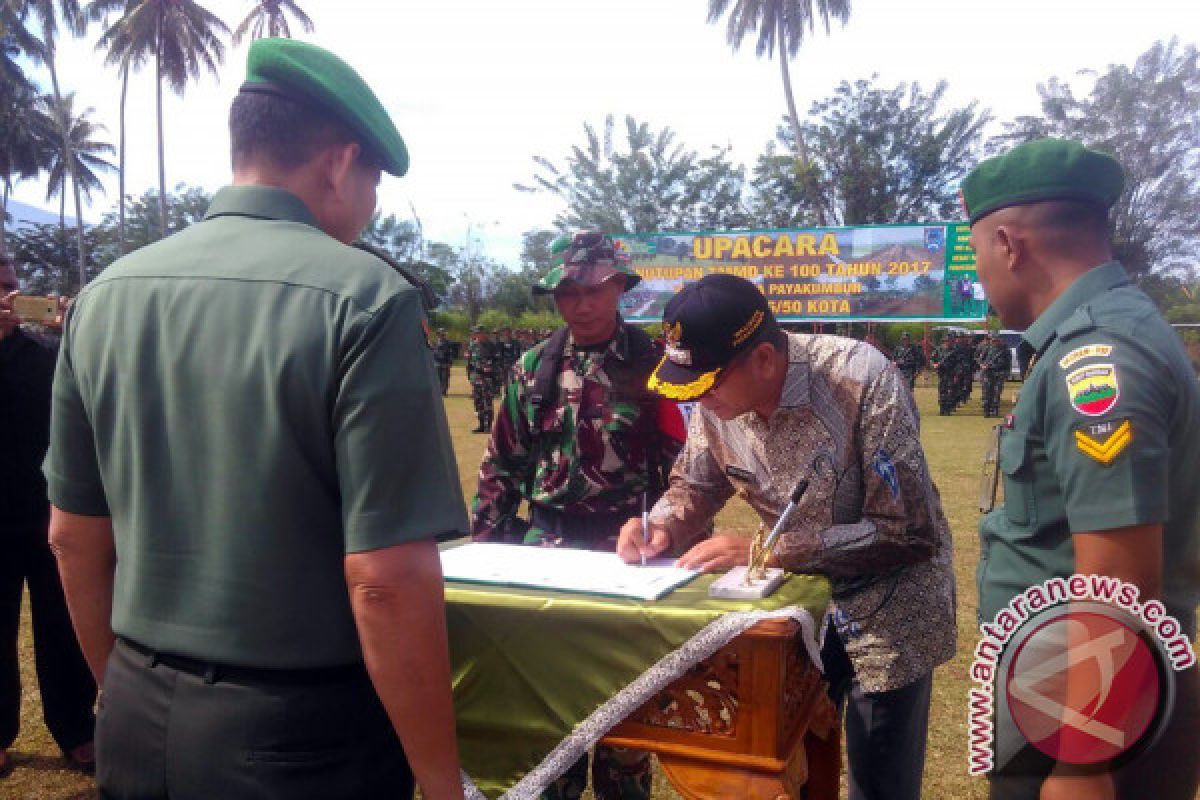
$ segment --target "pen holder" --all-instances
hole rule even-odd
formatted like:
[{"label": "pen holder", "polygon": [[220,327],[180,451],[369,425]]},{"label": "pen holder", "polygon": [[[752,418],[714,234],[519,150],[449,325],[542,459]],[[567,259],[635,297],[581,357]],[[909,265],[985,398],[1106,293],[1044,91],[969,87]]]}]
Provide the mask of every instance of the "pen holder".
[{"label": "pen holder", "polygon": [[770,596],[784,581],[785,573],[783,569],[775,568],[765,568],[761,577],[749,576],[749,568],[745,566],[737,566],[713,582],[708,591],[710,597],[725,599],[758,599]]}]

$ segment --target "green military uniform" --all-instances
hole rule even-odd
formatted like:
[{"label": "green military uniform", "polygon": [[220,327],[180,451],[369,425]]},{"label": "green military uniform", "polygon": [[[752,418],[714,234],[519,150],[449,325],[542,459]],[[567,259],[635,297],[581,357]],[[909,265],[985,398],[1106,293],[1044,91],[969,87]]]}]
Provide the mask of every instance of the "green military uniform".
[{"label": "green military uniform", "polygon": [[984,417],[998,417],[1003,387],[1011,370],[1011,354],[1009,348],[996,338],[983,351],[978,362],[981,370]]},{"label": "green military uniform", "polygon": [[[1053,577],[1067,577],[1077,572],[1073,534],[1112,531],[1143,525],[1162,524],[1161,600],[1189,640],[1196,636],[1195,608],[1200,598],[1200,475],[1195,462],[1200,449],[1200,388],[1180,340],[1118,262],[1110,260],[1078,276],[1032,323],[1022,337],[1035,355],[1015,408],[1001,431],[999,458],[1005,501],[981,519],[981,555],[977,572],[980,622],[990,622],[1018,594]],[[989,213],[1009,205],[1064,199],[1108,209],[1121,192],[1122,170],[1114,159],[1073,142],[1039,139],[980,165],[963,185],[972,226]],[[1200,721],[1196,667],[1176,674],[1174,704],[1158,742],[1127,762],[1107,765],[1119,797],[1191,797],[1200,779],[1194,757]],[[1029,775],[1006,772],[993,776],[993,797],[1037,797],[1042,778],[1054,764],[1029,762]],[[1011,718],[997,706],[997,743],[1015,737]]]},{"label": "green military uniform", "polygon": [[[345,556],[466,530],[464,505],[443,403],[439,398],[419,291],[384,262],[327,234],[300,197],[278,187],[247,185],[219,189],[201,223],[119,259],[79,293],[68,316],[55,378],[51,442],[44,466],[52,504],[73,514],[112,517],[116,561],[110,623],[119,640],[108,663],[97,743],[98,781],[102,796],[179,797],[280,796],[401,796],[413,786],[394,731],[367,675],[344,572]],[[394,175],[408,167],[402,143],[368,86],[335,55],[298,41],[265,39],[251,45],[244,91],[312,99],[339,117]],[[280,758],[291,758],[291,774],[280,772]]]},{"label": "green military uniform", "polygon": [[439,331],[439,338],[433,353],[442,395],[447,396],[451,369],[455,355],[455,344],[447,338],[444,331]]},{"label": "green military uniform", "polygon": [[[85,288],[73,303],[56,376],[54,434],[46,465],[52,503],[75,513],[114,516],[120,562],[112,620],[116,633],[165,652],[231,664],[284,668],[348,663],[360,656],[338,551],[356,552],[465,528],[456,464],[424,334],[419,293],[376,258],[342,245],[322,232],[301,200],[281,189],[231,186],[218,191],[202,223],[120,260]],[[422,454],[422,470],[410,468],[416,451]],[[346,320],[337,328],[316,323],[321,320]],[[190,543],[202,540],[209,546],[197,553]]]},{"label": "green military uniform", "polygon": [[1037,354],[1012,413],[1012,424],[1002,432],[1000,456],[1005,502],[982,519],[983,548],[978,573],[981,618],[988,621],[1018,592],[1053,575],[1070,576],[1075,562],[1071,533],[1164,522],[1164,603],[1194,637],[1196,605],[1200,597],[1200,470],[1193,468],[1200,449],[1200,396],[1193,371],[1177,335],[1162,319],[1151,300],[1133,286],[1121,265],[1110,261],[1081,277],[1045,311],[1023,336]]}]

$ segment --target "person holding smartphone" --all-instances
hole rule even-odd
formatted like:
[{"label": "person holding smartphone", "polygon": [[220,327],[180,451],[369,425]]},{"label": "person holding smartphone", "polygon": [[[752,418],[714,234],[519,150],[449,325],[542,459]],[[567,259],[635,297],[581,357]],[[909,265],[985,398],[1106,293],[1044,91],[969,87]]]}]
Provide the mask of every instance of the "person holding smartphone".
[{"label": "person holding smartphone", "polygon": [[5,442],[0,460],[0,776],[8,774],[14,766],[8,752],[19,731],[21,691],[17,644],[23,588],[28,588],[32,614],[35,658],[44,722],[70,763],[89,771],[94,761],[92,745],[96,688],[79,646],[69,618],[55,560],[48,545],[49,503],[40,466],[47,448],[51,389],[58,342],[25,329],[13,303],[20,296],[18,279],[12,259],[0,253],[0,434]]}]

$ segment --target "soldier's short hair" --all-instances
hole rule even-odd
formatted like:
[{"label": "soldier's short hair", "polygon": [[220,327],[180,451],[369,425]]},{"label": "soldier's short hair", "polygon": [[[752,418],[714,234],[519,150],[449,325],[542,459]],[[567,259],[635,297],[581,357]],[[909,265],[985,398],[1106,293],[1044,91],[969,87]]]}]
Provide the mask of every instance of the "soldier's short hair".
[{"label": "soldier's short hair", "polygon": [[303,165],[324,148],[358,141],[347,126],[325,112],[278,95],[242,92],[232,102],[229,118],[232,163],[235,170],[248,159],[264,158],[282,169],[292,169]]}]

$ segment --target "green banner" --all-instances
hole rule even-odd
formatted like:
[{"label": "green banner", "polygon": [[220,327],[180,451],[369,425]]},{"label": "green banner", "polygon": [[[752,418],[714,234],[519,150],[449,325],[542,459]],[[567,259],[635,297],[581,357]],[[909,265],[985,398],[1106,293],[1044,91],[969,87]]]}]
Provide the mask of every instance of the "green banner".
[{"label": "green banner", "polygon": [[623,297],[620,311],[629,322],[660,322],[664,305],[683,285],[711,273],[730,273],[753,281],[766,296],[775,315],[783,322],[822,321],[976,321],[986,318],[987,306],[976,276],[974,254],[968,243],[969,227],[966,223],[934,223],[906,225],[875,225],[836,228],[625,235],[615,237],[643,281]]}]

